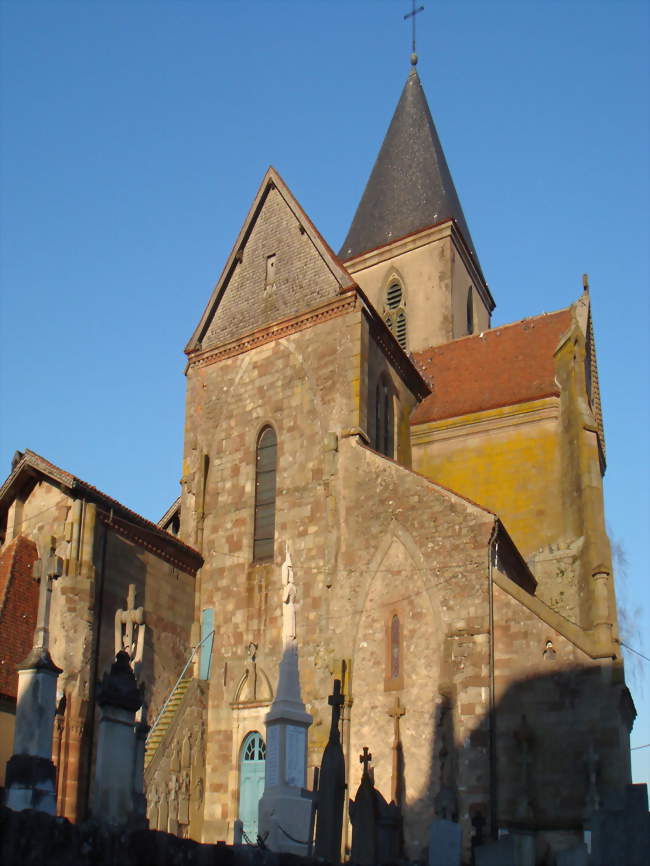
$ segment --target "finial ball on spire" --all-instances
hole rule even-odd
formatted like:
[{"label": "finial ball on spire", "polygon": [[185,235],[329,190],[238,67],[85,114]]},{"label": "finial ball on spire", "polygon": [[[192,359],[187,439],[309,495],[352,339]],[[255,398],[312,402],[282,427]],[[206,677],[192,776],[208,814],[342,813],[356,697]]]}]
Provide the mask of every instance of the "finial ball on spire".
[{"label": "finial ball on spire", "polygon": [[418,56],[414,51],[411,55],[410,60],[412,66],[414,67],[417,65],[418,61]]}]

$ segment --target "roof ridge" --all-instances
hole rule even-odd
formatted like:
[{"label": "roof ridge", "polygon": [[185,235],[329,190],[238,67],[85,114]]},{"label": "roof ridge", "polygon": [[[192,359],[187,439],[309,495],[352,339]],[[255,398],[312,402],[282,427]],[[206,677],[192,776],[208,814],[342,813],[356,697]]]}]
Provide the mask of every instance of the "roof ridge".
[{"label": "roof ridge", "polygon": [[[92,493],[96,494],[109,504],[111,503],[127,514],[133,517],[150,529],[181,547],[196,555],[198,551],[188,545],[147,518],[125,505],[121,502],[93,485],[70,473],[30,449],[25,449],[23,457],[12,474],[17,473],[25,462],[32,462],[25,458],[34,458],[38,461],[52,468],[57,473],[67,476],[70,480],[70,487],[78,486]],[[33,467],[38,469],[39,465]]]},{"label": "roof ridge", "polygon": [[478,333],[464,335],[442,343],[431,346],[413,353],[414,356],[419,359],[423,355],[434,350],[442,349],[452,344],[457,344],[463,341],[467,341],[475,339],[482,339],[489,335],[493,335],[505,329],[523,325],[525,323],[540,319],[548,319],[561,313],[570,313],[573,305],[569,305],[568,307],[553,311],[541,313],[534,316],[526,317],[516,321],[503,324],[494,328],[490,328]]}]

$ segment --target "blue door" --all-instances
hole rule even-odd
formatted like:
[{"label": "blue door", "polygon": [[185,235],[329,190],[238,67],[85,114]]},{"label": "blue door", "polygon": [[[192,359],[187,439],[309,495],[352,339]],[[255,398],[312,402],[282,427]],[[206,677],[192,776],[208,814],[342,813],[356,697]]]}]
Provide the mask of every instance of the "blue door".
[{"label": "blue door", "polygon": [[259,732],[251,732],[246,737],[242,745],[240,760],[239,818],[243,824],[243,830],[251,844],[256,842],[258,831],[258,804],[264,790],[265,772],[265,744]]},{"label": "blue door", "polygon": [[210,608],[202,610],[201,625],[201,639],[199,669],[199,678],[203,680],[210,680],[210,674],[214,634],[210,634],[214,631],[214,611]]}]

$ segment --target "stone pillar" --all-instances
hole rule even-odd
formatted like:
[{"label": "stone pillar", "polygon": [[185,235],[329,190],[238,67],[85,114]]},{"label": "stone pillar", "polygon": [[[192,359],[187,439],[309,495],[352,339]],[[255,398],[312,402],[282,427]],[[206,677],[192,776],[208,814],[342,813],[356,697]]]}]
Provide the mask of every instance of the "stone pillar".
[{"label": "stone pillar", "polygon": [[18,688],[14,748],[14,753],[7,763],[5,804],[14,811],[33,809],[56,815],[56,769],[51,759],[54,717],[56,706],[56,683],[61,670],[54,664],[47,649],[35,647],[18,669]]},{"label": "stone pillar", "polygon": [[260,834],[271,851],[291,853],[305,856],[308,852],[312,805],[311,796],[305,789],[307,765],[307,732],[312,723],[312,716],[306,712],[300,693],[297,646],[294,639],[286,642],[280,668],[278,685],[275,699],[265,720],[267,732],[265,789],[259,805],[259,822]]},{"label": "stone pillar", "polygon": [[136,747],[135,713],[142,705],[142,693],[138,687],[126,652],[118,652],[109,674],[105,673],[99,689],[97,701],[101,711],[98,733],[93,811],[94,817],[114,827],[132,822],[135,807],[134,786]]},{"label": "stone pillar", "polygon": [[40,583],[38,612],[33,647],[29,655],[18,668],[18,690],[13,755],[7,763],[5,783],[6,788],[5,805],[14,810],[34,809],[56,815],[56,769],[52,761],[53,726],[56,709],[56,688],[58,676],[62,671],[53,662],[49,652],[49,625],[52,584],[62,573],[63,562],[55,553],[56,539],[51,537],[49,555],[34,562],[34,576]]}]

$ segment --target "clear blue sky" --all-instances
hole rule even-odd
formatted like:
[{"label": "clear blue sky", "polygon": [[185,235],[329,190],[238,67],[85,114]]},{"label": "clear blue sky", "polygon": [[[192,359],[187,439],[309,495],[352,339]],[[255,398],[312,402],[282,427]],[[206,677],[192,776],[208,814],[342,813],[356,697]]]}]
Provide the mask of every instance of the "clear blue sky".
[{"label": "clear blue sky", "polygon": [[[156,520],[179,493],[184,403],[183,347],[194,329],[268,163],[276,166],[326,239],[337,249],[349,225],[409,69],[410,30],[401,18],[411,5],[405,0],[191,2],[2,0],[2,16],[0,456],[3,477],[15,450],[29,447]],[[608,453],[606,498],[609,530],[626,554],[627,566],[618,570],[619,595],[632,619],[630,643],[650,656],[650,600],[648,586],[648,405],[649,401],[648,300],[648,5],[646,0],[429,0],[418,20],[419,70],[496,306],[495,325],[569,305],[581,292],[581,273],[590,275]],[[628,664],[628,676],[639,712],[632,745],[650,743],[650,664],[637,657]],[[650,749],[634,751],[636,780],[650,779]]]}]

